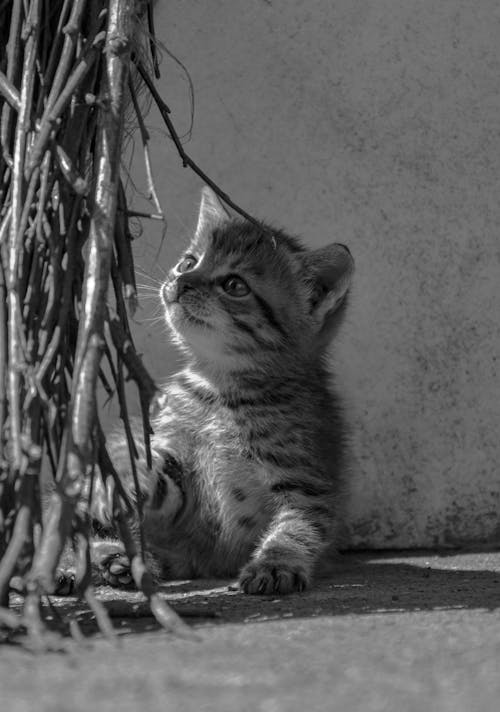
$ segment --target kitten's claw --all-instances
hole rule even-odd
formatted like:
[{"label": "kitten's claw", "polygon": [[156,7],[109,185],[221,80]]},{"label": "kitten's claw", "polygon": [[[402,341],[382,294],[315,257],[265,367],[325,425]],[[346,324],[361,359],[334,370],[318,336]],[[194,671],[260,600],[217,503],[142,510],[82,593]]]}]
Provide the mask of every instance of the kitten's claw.
[{"label": "kitten's claw", "polygon": [[259,561],[251,562],[244,567],[240,575],[239,581],[240,587],[244,592],[253,595],[262,595],[285,594],[296,592],[301,592],[307,587],[308,579],[306,572],[301,569],[294,569],[283,564],[270,563]]}]

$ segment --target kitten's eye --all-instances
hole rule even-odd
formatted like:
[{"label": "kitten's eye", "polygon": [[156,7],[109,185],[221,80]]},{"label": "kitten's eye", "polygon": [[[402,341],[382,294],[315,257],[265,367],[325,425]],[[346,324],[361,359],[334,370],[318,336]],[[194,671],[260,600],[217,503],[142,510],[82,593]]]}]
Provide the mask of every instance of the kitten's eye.
[{"label": "kitten's eye", "polygon": [[197,259],[192,255],[186,255],[178,264],[176,268],[177,272],[183,273],[193,269],[197,262]]},{"label": "kitten's eye", "polygon": [[230,276],[223,282],[222,286],[225,292],[231,296],[236,297],[242,297],[247,295],[250,293],[250,289],[244,280],[236,276]]}]

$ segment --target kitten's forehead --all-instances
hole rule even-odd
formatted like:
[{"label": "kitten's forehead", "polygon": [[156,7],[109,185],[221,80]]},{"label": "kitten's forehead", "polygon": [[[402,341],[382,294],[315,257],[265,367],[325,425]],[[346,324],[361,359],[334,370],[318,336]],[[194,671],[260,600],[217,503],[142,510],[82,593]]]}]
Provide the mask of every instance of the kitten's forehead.
[{"label": "kitten's forehead", "polygon": [[195,240],[194,247],[201,253],[205,255],[205,259],[214,266],[223,264],[233,269],[239,267],[247,269],[257,274],[261,274],[278,266],[282,269],[291,264],[294,254],[304,252],[303,248],[297,241],[278,231],[274,234],[269,231],[260,231],[257,227],[245,222],[233,221],[215,229],[208,234],[200,236]]}]

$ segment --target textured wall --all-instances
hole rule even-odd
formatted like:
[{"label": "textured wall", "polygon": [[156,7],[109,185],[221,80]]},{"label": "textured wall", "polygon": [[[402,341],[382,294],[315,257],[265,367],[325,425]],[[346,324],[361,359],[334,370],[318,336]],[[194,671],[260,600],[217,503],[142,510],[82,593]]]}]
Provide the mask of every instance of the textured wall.
[{"label": "textured wall", "polygon": [[[195,128],[186,149],[220,185],[248,210],[303,236],[312,247],[337,239],[349,245],[358,263],[349,318],[333,359],[352,428],[353,493],[349,518],[350,543],[359,546],[422,546],[499,538],[500,390],[496,373],[500,347],[500,207],[500,10],[496,1],[360,0],[181,2],[158,3],[157,33],[171,51],[187,65],[195,85]],[[153,113],[149,116],[160,197],[170,220],[164,243],[150,223],[136,246],[138,263],[158,278],[157,263],[170,267],[194,223],[200,182],[179,163],[172,144],[159,129],[162,121]],[[165,53],[160,88],[180,132],[189,125],[188,85],[179,67]],[[137,331],[147,363],[158,378],[174,367],[173,351],[165,345],[163,326],[144,321]],[[151,306],[145,300],[138,320],[146,319]]]}]

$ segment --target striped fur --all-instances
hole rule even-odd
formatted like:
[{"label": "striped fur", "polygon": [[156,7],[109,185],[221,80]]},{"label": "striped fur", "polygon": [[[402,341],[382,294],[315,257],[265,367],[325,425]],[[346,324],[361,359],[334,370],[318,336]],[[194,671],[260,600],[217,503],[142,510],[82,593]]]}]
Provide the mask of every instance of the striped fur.
[{"label": "striped fur", "polygon": [[[210,189],[204,189],[196,233],[184,256],[171,271],[161,290],[167,323],[187,360],[186,367],[165,386],[165,404],[153,424],[154,471],[148,472],[142,458],[138,464],[145,510],[144,525],[148,548],[159,564],[161,575],[169,577],[240,576],[241,589],[253,594],[301,590],[310,583],[314,567],[326,546],[333,541],[343,501],[344,432],[339,407],[324,366],[324,353],[342,317],[354,264],[347,248],[337,244],[311,252],[281,231],[260,230],[247,222],[231,219]],[[110,454],[126,486],[132,488],[123,437],[110,438]],[[109,495],[96,479],[93,512],[103,523],[109,518]]]}]

